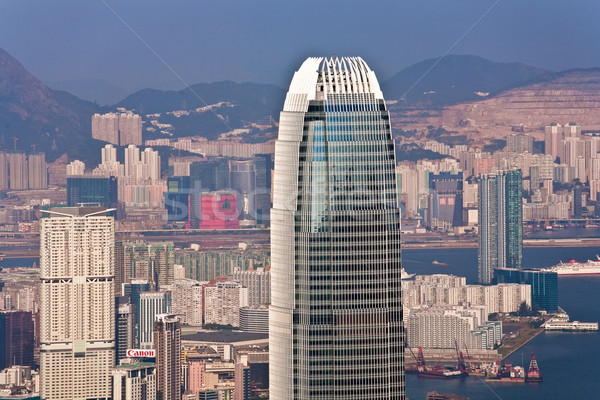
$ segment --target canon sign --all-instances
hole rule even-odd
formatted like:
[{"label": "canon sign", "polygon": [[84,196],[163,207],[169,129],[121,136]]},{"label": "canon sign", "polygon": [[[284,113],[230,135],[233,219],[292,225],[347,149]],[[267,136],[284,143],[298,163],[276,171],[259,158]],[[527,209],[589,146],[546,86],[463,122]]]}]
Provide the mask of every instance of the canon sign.
[{"label": "canon sign", "polygon": [[125,354],[129,357],[142,357],[155,358],[156,354],[155,350],[153,349],[128,349]]}]

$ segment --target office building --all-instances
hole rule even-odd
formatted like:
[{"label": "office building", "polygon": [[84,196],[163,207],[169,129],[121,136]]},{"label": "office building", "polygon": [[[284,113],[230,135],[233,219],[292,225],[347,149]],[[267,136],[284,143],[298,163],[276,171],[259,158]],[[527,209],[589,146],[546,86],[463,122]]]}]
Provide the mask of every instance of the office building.
[{"label": "office building", "polygon": [[239,363],[235,365],[234,377],[235,385],[234,396],[233,400],[248,400],[250,393],[250,369],[249,367]]},{"label": "office building", "polygon": [[118,192],[117,177],[111,177],[108,178],[100,176],[69,176],[67,179],[67,205],[71,207],[75,207],[79,205],[93,204],[108,208],[109,207],[118,207]]},{"label": "office building", "polygon": [[448,230],[456,226],[462,226],[463,208],[463,173],[453,174],[446,172],[441,172],[438,174],[431,174],[430,195],[429,225],[434,228]]},{"label": "office building", "polygon": [[211,193],[203,193],[201,196],[201,217],[199,229],[235,229],[239,228],[239,219],[240,213],[236,207],[237,202],[236,195],[226,192],[213,192]]},{"label": "office building", "polygon": [[117,308],[115,325],[116,329],[115,337],[116,355],[117,365],[121,359],[127,358],[126,351],[134,348],[134,342],[135,339],[134,334],[135,323],[133,307],[128,297],[122,296],[124,297],[118,297],[116,302]]},{"label": "office building", "polygon": [[154,347],[156,351],[157,383],[157,400],[180,400],[181,394],[181,332],[180,323],[177,317],[171,314],[162,314],[157,316],[154,325]]},{"label": "office building", "polygon": [[106,215],[107,210],[97,207],[63,207],[46,211],[47,217],[40,219],[40,267],[41,289],[40,332],[40,375],[41,397],[47,400],[98,399],[108,399],[112,396],[111,383],[111,372],[115,358],[114,237],[114,219]]},{"label": "office building", "polygon": [[335,58],[308,58],[293,77],[280,118],[278,139],[276,143],[271,218],[272,286],[269,339],[270,397],[277,400],[326,399],[404,399],[404,361],[400,272],[400,210],[397,202],[394,147],[386,105],[375,74],[361,58]]},{"label": "office building", "polygon": [[139,294],[138,327],[138,346],[143,349],[147,349],[154,348],[153,339],[154,324],[158,315],[164,314],[172,312],[172,298],[170,292],[143,292]]},{"label": "office building", "polygon": [[253,306],[245,307],[239,309],[239,326],[244,332],[261,333],[268,333],[269,325],[269,309],[267,305],[257,305]]},{"label": "office building", "polygon": [[124,363],[116,366],[112,369],[113,391],[112,400],[157,400],[157,378],[156,367],[154,363],[144,362],[136,362],[134,363]]},{"label": "office building", "polygon": [[558,276],[556,272],[550,272],[531,269],[516,269],[503,268],[495,270],[494,277],[496,283],[517,283],[530,285],[531,295],[531,307],[551,312],[558,310]]},{"label": "office building", "polygon": [[494,268],[520,268],[522,261],[522,182],[521,171],[515,169],[508,171],[499,171],[495,174],[482,175],[479,180],[479,204],[478,208],[479,226],[478,278],[480,283],[491,283],[493,276]]},{"label": "office building", "polygon": [[25,366],[33,366],[34,360],[34,322],[32,313],[25,311],[0,311],[0,351],[0,370],[16,365]]}]

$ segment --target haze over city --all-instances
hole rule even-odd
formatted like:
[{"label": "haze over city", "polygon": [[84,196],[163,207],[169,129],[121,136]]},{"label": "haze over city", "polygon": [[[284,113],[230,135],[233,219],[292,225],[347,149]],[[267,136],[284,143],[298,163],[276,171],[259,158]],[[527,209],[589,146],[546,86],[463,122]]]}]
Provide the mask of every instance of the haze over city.
[{"label": "haze over city", "polygon": [[[87,1],[60,0],[49,2],[8,0],[0,3],[0,46],[22,62],[29,71],[54,88],[68,88],[91,83],[80,81],[96,80],[120,88],[125,95],[143,88],[180,89],[184,86],[173,70],[188,84],[226,80],[272,83],[285,87],[290,79],[290,71],[308,56],[359,55],[369,62],[382,80],[419,61],[440,56],[451,48],[450,54],[473,54],[497,62],[517,62],[554,71],[600,66],[600,54],[597,40],[600,30],[595,17],[600,14],[600,4],[593,0],[576,1],[459,0],[391,1],[316,1],[286,2],[262,0],[254,1],[195,1],[166,2],[153,0],[115,1],[109,0]],[[161,56],[169,68],[155,56]]]},{"label": "haze over city", "polygon": [[470,0],[332,1],[57,0],[50,2],[6,0],[0,2],[0,400],[440,400],[594,398],[598,391],[596,373],[600,352],[600,63],[599,1]]}]

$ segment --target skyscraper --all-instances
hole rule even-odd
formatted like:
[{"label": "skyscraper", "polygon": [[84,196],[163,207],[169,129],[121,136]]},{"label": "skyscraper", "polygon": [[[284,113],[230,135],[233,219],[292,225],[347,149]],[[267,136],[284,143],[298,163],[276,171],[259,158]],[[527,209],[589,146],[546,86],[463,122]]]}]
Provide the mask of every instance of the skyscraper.
[{"label": "skyscraper", "polygon": [[16,365],[27,366],[33,366],[34,360],[34,322],[32,313],[25,311],[0,311],[0,337],[4,339],[0,341],[0,370]]},{"label": "skyscraper", "polygon": [[154,346],[156,350],[157,382],[157,400],[179,400],[181,397],[181,332],[179,319],[175,315],[169,314],[162,314],[157,316],[154,326]]},{"label": "skyscraper", "polygon": [[153,337],[154,325],[157,315],[168,313],[172,313],[172,298],[170,292],[144,292],[139,294],[138,324],[138,345],[140,348],[147,349],[153,348]]},{"label": "skyscraper", "polygon": [[60,399],[107,399],[111,397],[111,371],[115,357],[114,294],[114,219],[105,215],[108,210],[97,207],[65,207],[49,211],[50,215],[40,220],[40,267],[41,289],[40,334],[40,375],[41,397],[47,400]]},{"label": "skyscraper", "polygon": [[397,204],[394,149],[388,112],[375,74],[361,58],[308,58],[293,77],[280,118],[279,135],[276,143],[271,218],[272,284],[270,316],[270,396],[274,399],[404,399],[404,364],[400,268],[400,211]]},{"label": "skyscraper", "polygon": [[522,260],[522,176],[520,170],[514,169],[509,171],[499,171],[495,174],[482,175],[479,180],[479,204],[478,209],[479,225],[478,279],[480,283],[491,283],[493,276],[494,268],[521,268]]}]

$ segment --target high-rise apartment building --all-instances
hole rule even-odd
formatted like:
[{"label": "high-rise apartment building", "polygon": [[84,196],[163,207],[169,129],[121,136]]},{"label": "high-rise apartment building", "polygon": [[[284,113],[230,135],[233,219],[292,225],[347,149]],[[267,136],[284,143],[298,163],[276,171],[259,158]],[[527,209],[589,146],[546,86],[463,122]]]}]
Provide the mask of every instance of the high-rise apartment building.
[{"label": "high-rise apartment building", "polygon": [[5,190],[9,188],[9,168],[8,155],[4,152],[0,152],[0,190]]},{"label": "high-rise apartment building", "polygon": [[248,305],[252,306],[264,304],[270,304],[271,300],[271,273],[270,268],[259,267],[257,268],[250,268],[247,270],[243,270],[240,268],[236,268],[233,273],[233,280],[240,283],[244,287],[248,288]]},{"label": "high-rise apartment building", "polygon": [[64,207],[48,211],[49,215],[40,220],[40,267],[41,289],[40,334],[40,375],[41,397],[47,400],[60,399],[111,399],[111,370],[115,361],[114,284],[114,219],[105,215],[107,210],[97,207]]},{"label": "high-rise apartment building", "polygon": [[27,157],[25,153],[17,152],[10,152],[12,153],[7,153],[7,157],[9,170],[9,185],[10,189],[15,190],[24,190],[28,189],[28,179],[29,173],[27,161]]},{"label": "high-rise apartment building", "polygon": [[248,288],[244,287],[240,284],[236,282],[224,281],[226,282],[215,282],[204,286],[204,320],[205,324],[231,325],[235,327],[239,327],[239,308],[248,306]]},{"label": "high-rise apartment building", "polygon": [[91,121],[92,129],[92,138],[122,146],[130,144],[138,145],[142,145],[142,120],[140,116],[129,112],[119,114],[115,113],[99,114],[94,114]]},{"label": "high-rise apartment building", "polygon": [[29,189],[46,189],[48,186],[48,174],[47,165],[45,159],[45,153],[35,153],[28,156],[28,185]]},{"label": "high-rise apartment building", "polygon": [[181,331],[179,319],[175,315],[169,314],[162,314],[157,316],[154,326],[154,347],[156,351],[157,381],[157,400],[179,400],[181,396]]},{"label": "high-rise apartment building", "polygon": [[479,206],[478,210],[479,222],[478,278],[480,283],[491,283],[493,276],[494,268],[522,268],[522,178],[521,171],[515,169],[508,171],[499,171],[495,174],[482,175],[479,180]]},{"label": "high-rise apartment building", "polygon": [[400,269],[400,211],[397,203],[394,146],[391,135],[389,114],[375,74],[361,58],[334,58],[308,58],[293,77],[280,118],[279,134],[276,144],[271,217],[272,285],[269,340],[270,354],[270,397],[277,400],[324,399],[404,399],[404,364]]}]

